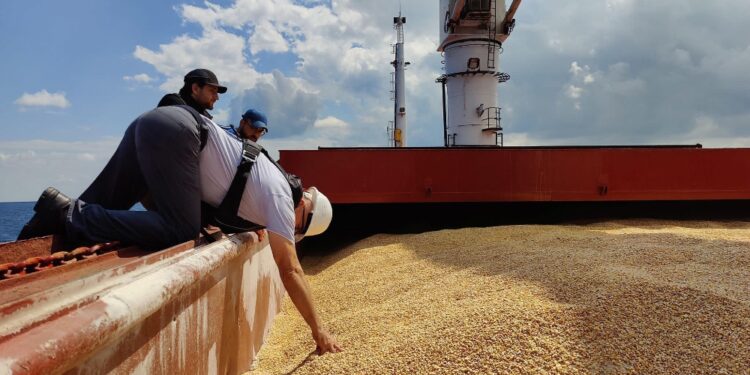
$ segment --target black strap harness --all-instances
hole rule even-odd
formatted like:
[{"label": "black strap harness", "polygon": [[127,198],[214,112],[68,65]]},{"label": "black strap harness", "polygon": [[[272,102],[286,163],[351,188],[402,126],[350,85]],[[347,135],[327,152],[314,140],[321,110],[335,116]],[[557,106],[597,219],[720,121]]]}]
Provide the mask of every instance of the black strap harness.
[{"label": "black strap harness", "polygon": [[238,216],[238,212],[243,193],[252,168],[256,163],[261,153],[263,154],[281,171],[290,187],[292,194],[293,204],[292,208],[296,207],[302,198],[302,187],[301,180],[296,176],[287,172],[274,160],[270,157],[264,148],[251,140],[243,139],[242,158],[227,193],[213,216],[212,224],[217,226],[225,233],[234,233],[247,231],[262,228],[262,226],[243,219]]},{"label": "black strap harness", "polygon": [[[293,208],[297,206],[301,200],[303,195],[302,184],[300,178],[293,174],[287,173],[268,153],[263,147],[248,139],[242,139],[242,158],[227,193],[218,208],[214,208],[206,204],[202,204],[202,221],[206,224],[216,225],[225,233],[236,233],[260,229],[264,227],[238,217],[238,211],[248,178],[252,169],[261,153],[265,155],[279,170],[288,182],[291,190],[293,202]],[[196,120],[200,136],[200,151],[204,148],[207,142],[208,134],[208,125],[198,111],[187,105],[178,105],[189,111]]]}]

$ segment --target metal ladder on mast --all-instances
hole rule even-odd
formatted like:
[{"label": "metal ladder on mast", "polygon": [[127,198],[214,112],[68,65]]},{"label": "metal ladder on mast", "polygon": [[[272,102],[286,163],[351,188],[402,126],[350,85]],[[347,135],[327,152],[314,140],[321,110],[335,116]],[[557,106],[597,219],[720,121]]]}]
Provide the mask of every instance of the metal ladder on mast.
[{"label": "metal ladder on mast", "polygon": [[495,58],[496,42],[495,42],[497,33],[496,26],[496,0],[490,0],[490,12],[488,24],[488,40],[489,38],[487,65],[488,70],[495,70]]},{"label": "metal ladder on mast", "polygon": [[498,146],[503,147],[503,129],[501,125],[501,115],[500,117],[501,107],[489,107],[484,110],[488,116],[481,121],[486,121],[486,125],[482,130],[482,132],[495,132],[495,145]]}]

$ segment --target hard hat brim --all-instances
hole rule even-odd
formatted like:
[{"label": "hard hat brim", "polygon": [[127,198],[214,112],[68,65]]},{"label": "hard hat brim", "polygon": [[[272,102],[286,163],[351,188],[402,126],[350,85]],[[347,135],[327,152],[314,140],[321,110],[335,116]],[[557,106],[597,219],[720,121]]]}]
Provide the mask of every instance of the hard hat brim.
[{"label": "hard hat brim", "polygon": [[311,221],[307,230],[304,236],[314,236],[323,233],[329,226],[332,220],[332,206],[328,198],[315,187],[310,187],[307,191],[311,193],[311,200],[313,204],[312,209],[312,216]]}]

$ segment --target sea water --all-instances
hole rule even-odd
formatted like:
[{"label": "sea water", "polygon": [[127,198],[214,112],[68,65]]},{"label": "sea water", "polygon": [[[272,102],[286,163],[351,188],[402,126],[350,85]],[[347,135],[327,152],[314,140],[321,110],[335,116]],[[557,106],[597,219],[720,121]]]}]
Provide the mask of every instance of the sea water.
[{"label": "sea water", "polygon": [[2,242],[15,241],[24,224],[33,216],[33,207],[36,202],[0,202],[0,243]]},{"label": "sea water", "polygon": [[[4,242],[15,241],[24,224],[33,216],[33,207],[36,202],[0,202],[0,243]],[[136,204],[131,210],[143,211],[144,209],[140,204]]]}]

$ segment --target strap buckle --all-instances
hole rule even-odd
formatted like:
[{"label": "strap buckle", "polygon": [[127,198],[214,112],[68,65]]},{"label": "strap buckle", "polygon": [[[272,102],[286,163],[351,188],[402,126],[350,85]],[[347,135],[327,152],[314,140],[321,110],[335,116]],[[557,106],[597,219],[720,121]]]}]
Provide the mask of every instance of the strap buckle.
[{"label": "strap buckle", "polygon": [[245,148],[243,148],[242,155],[243,160],[249,162],[255,163],[259,154],[250,151]]},{"label": "strap buckle", "polygon": [[242,157],[245,162],[255,163],[259,154],[263,151],[263,148],[259,145],[249,140],[243,140],[242,151]]}]

